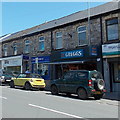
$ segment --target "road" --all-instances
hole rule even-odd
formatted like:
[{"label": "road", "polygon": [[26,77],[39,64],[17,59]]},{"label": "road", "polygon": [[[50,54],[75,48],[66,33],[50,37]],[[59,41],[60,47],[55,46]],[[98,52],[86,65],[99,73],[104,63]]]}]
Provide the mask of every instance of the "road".
[{"label": "road", "polygon": [[118,106],[117,101],[108,100],[104,99],[99,100],[95,100],[91,98],[87,100],[81,100],[77,98],[77,96],[68,97],[64,95],[55,96],[53,95],[48,91],[26,91],[22,89],[16,88],[9,88],[9,86],[0,86],[2,89],[2,95],[0,95],[0,99],[2,99],[2,118],[80,118],[84,119],[97,118],[118,118]]}]

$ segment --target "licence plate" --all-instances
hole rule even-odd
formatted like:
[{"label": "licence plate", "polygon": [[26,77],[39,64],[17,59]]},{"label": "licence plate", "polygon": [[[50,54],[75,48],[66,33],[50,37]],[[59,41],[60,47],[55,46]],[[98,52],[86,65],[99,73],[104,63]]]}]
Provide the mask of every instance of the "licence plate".
[{"label": "licence plate", "polygon": [[96,91],[95,94],[101,94],[101,92],[100,91]]}]

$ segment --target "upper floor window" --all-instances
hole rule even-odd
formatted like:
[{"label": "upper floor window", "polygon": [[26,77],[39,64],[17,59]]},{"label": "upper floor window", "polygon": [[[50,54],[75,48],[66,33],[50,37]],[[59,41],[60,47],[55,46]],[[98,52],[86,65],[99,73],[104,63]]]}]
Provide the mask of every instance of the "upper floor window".
[{"label": "upper floor window", "polygon": [[15,41],[13,44],[13,54],[16,55],[17,55],[17,43]]},{"label": "upper floor window", "polygon": [[31,41],[27,40],[25,42],[25,53],[29,53],[30,51],[30,42]]},{"label": "upper floor window", "polygon": [[8,45],[6,43],[3,47],[4,55],[5,56],[7,56]]},{"label": "upper floor window", "polygon": [[56,35],[56,49],[60,49],[63,48],[63,41],[62,36],[62,32],[57,32]]},{"label": "upper floor window", "polygon": [[44,51],[45,50],[44,43],[45,38],[42,36],[41,36],[39,40],[39,49],[40,51]]},{"label": "upper floor window", "polygon": [[80,26],[80,28],[79,26],[77,30],[78,32],[78,44],[81,45],[86,45],[88,42],[86,38],[86,26]]},{"label": "upper floor window", "polygon": [[110,40],[117,40],[119,35],[118,34],[118,18],[115,18],[111,20],[107,20],[106,23],[107,34],[107,38],[108,42]]}]

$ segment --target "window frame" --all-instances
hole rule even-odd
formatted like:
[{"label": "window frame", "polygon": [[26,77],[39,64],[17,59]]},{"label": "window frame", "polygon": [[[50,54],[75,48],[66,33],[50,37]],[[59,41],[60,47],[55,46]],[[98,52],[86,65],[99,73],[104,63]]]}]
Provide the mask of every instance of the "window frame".
[{"label": "window frame", "polygon": [[[61,32],[56,32],[55,36],[56,35],[56,49],[62,49],[63,47],[63,33]],[[59,46],[58,43],[58,39],[61,38],[62,45],[61,43],[62,46],[58,47]],[[61,33],[61,35],[57,35],[57,34]]]},{"label": "window frame", "polygon": [[[38,50],[41,51],[45,51],[45,37],[44,36],[40,36],[39,39],[39,46]],[[44,49],[42,49],[44,50],[40,49],[40,43],[42,43],[43,41]],[[40,40],[40,38],[43,38],[43,40]]]},{"label": "window frame", "polygon": [[[25,41],[25,53],[30,53],[30,46],[30,40],[26,40]],[[26,52],[26,50],[27,46],[28,48]],[[28,41],[29,41],[28,43],[27,41]]]},{"label": "window frame", "polygon": [[[108,26],[115,25],[117,25],[118,29],[118,32],[119,30],[119,28],[118,23],[119,25],[118,17],[114,17],[116,18],[113,18],[105,20],[106,30],[106,40],[107,42],[119,40],[119,32],[118,33],[118,38],[116,39],[112,39],[108,40]],[[107,22],[112,20],[116,19],[117,19],[117,23],[113,24],[115,23],[112,23],[108,25],[107,26],[108,23]]]},{"label": "window frame", "polygon": [[13,42],[13,54],[16,55],[17,55],[18,50],[17,49],[17,43],[15,42]]},{"label": "window frame", "polygon": [[[8,44],[4,44],[3,47],[4,52],[4,56],[7,56],[8,54],[8,50],[7,52],[8,48]],[[5,48],[5,46],[6,46],[6,47]]]},{"label": "window frame", "polygon": [[[87,40],[87,35],[86,37],[86,41],[87,43],[83,44],[80,43],[79,34],[82,33],[86,33],[86,36],[87,34],[87,26],[86,25],[82,25],[78,27],[77,28],[78,38],[78,46],[81,46],[88,45],[88,44]],[[84,27],[86,28],[86,29],[82,31],[79,31],[78,29]]]}]

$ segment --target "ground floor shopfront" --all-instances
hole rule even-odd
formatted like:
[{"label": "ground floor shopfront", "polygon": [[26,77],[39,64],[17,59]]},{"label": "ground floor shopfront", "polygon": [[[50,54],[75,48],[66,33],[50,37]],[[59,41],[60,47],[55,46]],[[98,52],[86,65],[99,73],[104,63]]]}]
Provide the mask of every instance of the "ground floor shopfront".
[{"label": "ground floor shopfront", "polygon": [[47,64],[51,65],[51,70],[52,68],[51,75],[51,79],[56,79],[61,77],[66,71],[71,70],[97,70],[101,72],[102,72],[102,61],[99,50],[101,49],[97,49],[100,47],[98,46],[91,46],[89,47],[80,47],[82,48],[66,51],[58,51],[60,52],[54,51],[52,54],[51,58],[51,62]]},{"label": "ground floor shopfront", "polygon": [[44,64],[50,62],[50,56],[40,56],[38,57],[31,57],[31,61],[32,67],[31,72],[34,73],[40,74],[45,80],[50,80],[50,65],[48,65]]},{"label": "ground floor shopfront", "polygon": [[102,45],[103,58],[104,72],[104,77],[106,85],[106,88],[107,92],[118,92],[119,94],[120,90],[120,43],[115,43],[113,44],[108,44]]},{"label": "ground floor shopfront", "polygon": [[0,64],[2,70],[5,71],[10,72],[14,71],[12,72],[16,72],[21,73],[26,71],[28,67],[29,56],[26,56],[20,55],[18,56],[14,56],[2,58],[0,58],[0,62],[1,66]]}]

